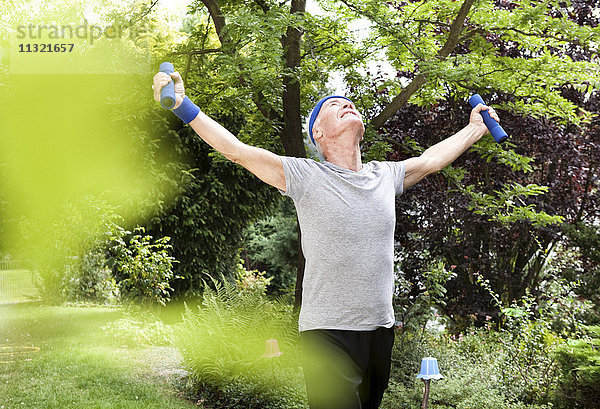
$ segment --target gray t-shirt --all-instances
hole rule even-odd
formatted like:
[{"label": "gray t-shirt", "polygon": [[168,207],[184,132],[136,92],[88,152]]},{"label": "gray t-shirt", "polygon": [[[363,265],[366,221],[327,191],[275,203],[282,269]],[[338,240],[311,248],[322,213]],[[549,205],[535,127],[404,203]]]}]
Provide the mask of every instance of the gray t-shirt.
[{"label": "gray t-shirt", "polygon": [[302,234],[302,249],[306,259],[299,325],[300,331],[316,329],[332,329],[365,331],[383,327],[391,327],[395,321],[392,303],[394,284],[393,266],[395,215],[395,195],[402,194],[405,171],[404,162],[380,162],[374,161],[364,164],[361,170],[357,172],[343,168],[328,162],[320,163],[310,159],[282,157],[287,191],[281,193],[292,198],[295,204]]}]

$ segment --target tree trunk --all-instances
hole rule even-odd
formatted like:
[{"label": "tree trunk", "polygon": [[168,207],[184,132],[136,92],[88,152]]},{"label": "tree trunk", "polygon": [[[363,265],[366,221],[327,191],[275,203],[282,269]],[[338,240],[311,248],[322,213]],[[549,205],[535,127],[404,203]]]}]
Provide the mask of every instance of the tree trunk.
[{"label": "tree trunk", "polygon": [[[300,55],[302,30],[290,25],[282,39],[282,45],[284,49],[286,73],[283,77],[283,113],[284,129],[281,138],[286,156],[306,157],[302,127],[299,73],[301,59]],[[227,44],[235,48],[226,37],[225,30],[226,22],[217,0],[201,0],[208,10],[210,14],[222,45]],[[304,258],[301,246],[301,232],[298,226],[298,251],[299,255],[294,307],[297,310],[301,304],[304,269]],[[274,110],[266,105],[264,96],[259,92],[253,99],[261,113],[267,118],[274,121],[278,120]],[[290,16],[299,15],[305,12],[306,0],[291,0]],[[269,10],[265,2],[258,2],[265,12]],[[241,84],[247,85],[245,77],[240,77]]]},{"label": "tree trunk", "polygon": [[[289,26],[282,42],[284,46],[286,73],[283,77],[283,86],[284,132],[282,136],[282,141],[286,155],[296,157],[306,157],[302,127],[300,99],[300,85],[298,71],[300,67],[300,44],[302,33],[298,28]],[[302,286],[304,271],[304,258],[301,245],[301,233],[300,226],[298,226],[298,259],[296,287],[295,292],[294,308],[297,312],[301,304],[302,296]],[[292,0],[290,12],[291,15],[304,13],[306,5],[306,0]]]}]

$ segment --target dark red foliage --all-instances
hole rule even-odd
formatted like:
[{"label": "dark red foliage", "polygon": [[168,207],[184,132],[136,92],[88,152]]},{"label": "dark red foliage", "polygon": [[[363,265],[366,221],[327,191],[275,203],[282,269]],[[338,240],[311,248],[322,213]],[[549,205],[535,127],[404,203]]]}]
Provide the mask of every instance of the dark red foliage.
[{"label": "dark red foliage", "polygon": [[[408,190],[397,201],[397,218],[396,237],[406,256],[402,270],[414,281],[432,257],[441,256],[451,265],[456,265],[457,278],[449,282],[446,313],[460,321],[473,314],[479,317],[497,314],[488,294],[475,283],[475,273],[479,273],[492,282],[492,287],[508,301],[523,295],[526,288],[536,291],[542,277],[541,264],[544,260],[543,254],[536,257],[538,250],[548,248],[562,237],[560,225],[537,228],[528,222],[518,222],[507,228],[469,210],[469,197],[460,193],[439,173],[429,177]],[[492,194],[506,183],[513,182],[524,184],[535,183],[550,188],[547,194],[531,198],[521,198],[527,204],[534,204],[537,210],[564,216],[567,223],[592,220],[598,216],[599,195],[597,165],[600,159],[598,124],[596,119],[586,130],[558,125],[547,121],[500,112],[504,128],[509,132],[517,153],[535,157],[533,173],[514,172],[510,168],[495,161],[488,163],[472,151],[464,153],[454,164],[467,170],[463,185],[476,185],[478,190]],[[467,124],[470,108],[466,102],[449,99],[430,109],[421,109],[413,105],[405,106],[388,124],[390,135],[401,146],[408,136],[424,147],[428,147],[450,136]],[[400,147],[389,156],[389,160],[402,160],[414,155]],[[586,108],[598,109],[599,94],[595,95],[585,103]],[[489,96],[482,96],[490,103],[496,102]],[[532,261],[531,269],[526,267]]]},{"label": "dark red foliage", "polygon": [[[477,272],[490,281],[493,289],[502,296],[504,302],[510,302],[524,294],[526,288],[536,293],[542,280],[552,278],[544,275],[545,251],[561,240],[577,239],[577,228],[569,229],[556,225],[536,227],[526,220],[505,227],[469,210],[469,197],[461,193],[440,173],[427,178],[398,198],[396,236],[404,255],[402,269],[410,281],[417,282],[419,275],[433,258],[442,257],[450,265],[454,265],[457,276],[447,284],[447,303],[443,311],[454,319],[458,330],[474,318],[481,321],[486,315],[497,316],[498,311],[491,302],[491,298],[476,282]],[[454,163],[468,171],[462,185],[476,185],[476,190],[492,194],[508,183],[515,182],[523,184],[535,183],[549,188],[548,194],[520,199],[523,204],[533,204],[536,210],[563,216],[567,226],[587,226],[586,235],[598,219],[600,204],[600,184],[598,168],[600,161],[600,120],[598,116],[582,127],[560,125],[549,120],[518,116],[499,111],[503,126],[509,132],[515,152],[535,158],[532,173],[516,172],[494,160],[488,163],[473,151],[466,152]],[[387,123],[386,133],[396,142],[388,160],[402,160],[415,155],[404,148],[407,137],[415,140],[423,147],[428,147],[454,134],[467,124],[470,110],[466,101],[457,101],[450,95],[429,110],[407,104]],[[557,17],[564,15],[581,25],[598,26],[598,18],[591,13],[591,7],[600,7],[600,2],[574,0],[570,8],[553,9],[550,14]],[[600,93],[585,94],[566,83],[561,90],[563,96],[592,113],[600,114]],[[497,48],[498,54],[510,57],[523,57],[517,43],[503,39],[498,33],[490,33],[484,37]],[[551,50],[578,60],[590,60],[592,53],[576,44],[567,44],[559,50]],[[511,100],[513,95],[481,95],[490,104]],[[497,8],[514,9],[516,1],[496,1]],[[464,43],[456,47],[455,53],[469,53],[468,44]],[[415,74],[402,72],[401,76],[412,78]],[[590,259],[588,265],[598,262]],[[568,238],[563,231],[570,231]],[[570,279],[582,278],[570,275]]]}]

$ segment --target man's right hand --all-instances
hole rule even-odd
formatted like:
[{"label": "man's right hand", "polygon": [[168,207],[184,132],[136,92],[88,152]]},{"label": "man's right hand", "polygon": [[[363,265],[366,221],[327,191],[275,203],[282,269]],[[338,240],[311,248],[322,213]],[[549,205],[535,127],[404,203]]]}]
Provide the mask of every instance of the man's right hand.
[{"label": "man's right hand", "polygon": [[183,101],[185,94],[183,81],[179,72],[174,72],[170,74],[167,74],[163,72],[158,72],[154,77],[154,81],[152,87],[154,91],[154,99],[158,102],[160,102],[160,92],[163,87],[170,82],[174,81],[175,98],[176,100],[175,104],[173,108],[174,109],[179,107]]}]

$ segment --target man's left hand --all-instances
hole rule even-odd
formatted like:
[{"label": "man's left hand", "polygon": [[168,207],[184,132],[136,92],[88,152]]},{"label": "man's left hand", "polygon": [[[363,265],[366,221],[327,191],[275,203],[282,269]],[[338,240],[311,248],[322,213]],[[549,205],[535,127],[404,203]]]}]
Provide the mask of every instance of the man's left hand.
[{"label": "man's left hand", "polygon": [[476,128],[481,131],[481,135],[485,135],[489,133],[489,131],[483,120],[483,116],[479,113],[483,110],[487,110],[492,118],[498,122],[501,122],[494,108],[482,104],[478,104],[475,108],[472,109],[470,116],[470,124]]}]

